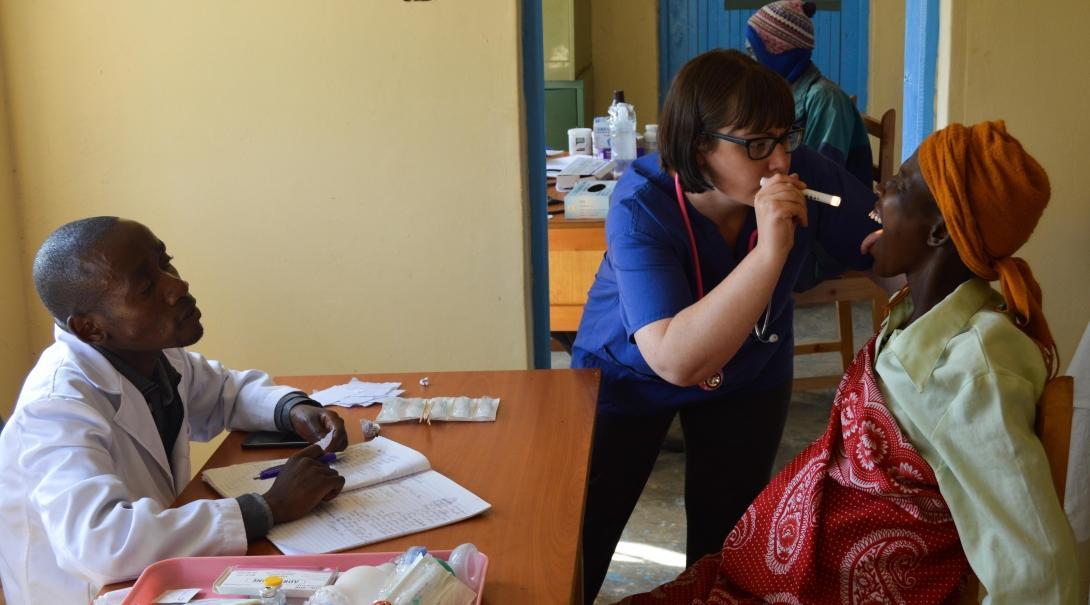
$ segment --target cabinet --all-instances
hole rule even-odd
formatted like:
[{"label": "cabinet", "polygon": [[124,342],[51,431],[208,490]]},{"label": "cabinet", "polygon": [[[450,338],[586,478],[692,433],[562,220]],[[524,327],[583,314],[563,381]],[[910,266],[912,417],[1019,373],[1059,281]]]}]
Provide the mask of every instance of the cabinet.
[{"label": "cabinet", "polygon": [[549,285],[550,303],[550,331],[555,332],[574,332],[578,329],[587,295],[602,261],[606,248],[604,220],[588,219],[567,221],[562,213],[550,219],[548,228]]},{"label": "cabinet", "polygon": [[589,126],[586,119],[586,113],[585,88],[583,79],[571,81],[546,81],[544,93],[545,119],[545,131],[546,145],[553,149],[567,150],[567,132],[569,128]]}]

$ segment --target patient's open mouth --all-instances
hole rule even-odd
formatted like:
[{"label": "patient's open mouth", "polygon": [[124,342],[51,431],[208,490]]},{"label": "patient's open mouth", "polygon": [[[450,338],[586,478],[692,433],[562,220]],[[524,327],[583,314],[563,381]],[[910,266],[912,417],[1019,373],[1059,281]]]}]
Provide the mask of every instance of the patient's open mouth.
[{"label": "patient's open mouth", "polygon": [[877,207],[871,211],[868,215],[868,217],[875,221],[880,225],[883,224],[882,221],[881,215]]}]

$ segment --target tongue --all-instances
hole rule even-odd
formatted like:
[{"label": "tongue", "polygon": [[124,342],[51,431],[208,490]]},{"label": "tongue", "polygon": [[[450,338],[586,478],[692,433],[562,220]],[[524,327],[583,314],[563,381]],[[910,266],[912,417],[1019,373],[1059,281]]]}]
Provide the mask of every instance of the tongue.
[{"label": "tongue", "polygon": [[861,244],[860,248],[861,254],[869,254],[871,249],[875,244],[883,236],[883,229],[880,229],[867,235]]}]

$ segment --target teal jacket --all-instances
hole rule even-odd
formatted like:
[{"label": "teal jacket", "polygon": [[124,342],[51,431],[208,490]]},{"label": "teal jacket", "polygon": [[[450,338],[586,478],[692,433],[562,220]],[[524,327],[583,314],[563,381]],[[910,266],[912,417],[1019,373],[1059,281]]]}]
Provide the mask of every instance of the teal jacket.
[{"label": "teal jacket", "polygon": [[792,85],[795,102],[795,124],[805,128],[804,143],[832,160],[869,187],[873,179],[873,162],[870,144],[862,118],[851,99],[838,85],[824,77],[815,65],[811,63]]}]

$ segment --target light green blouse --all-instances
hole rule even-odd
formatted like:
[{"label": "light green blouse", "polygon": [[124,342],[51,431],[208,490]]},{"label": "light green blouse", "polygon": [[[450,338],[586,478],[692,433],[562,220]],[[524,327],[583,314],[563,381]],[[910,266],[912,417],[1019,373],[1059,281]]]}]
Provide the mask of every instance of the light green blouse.
[{"label": "light green blouse", "polygon": [[1039,347],[998,310],[1004,299],[982,280],[972,278],[905,329],[899,329],[914,309],[908,296],[894,307],[878,338],[876,368],[881,390],[902,431],[935,471],[940,490],[948,504],[971,567],[986,588],[992,604],[1075,604],[1078,595],[1074,537],[1057,497],[1044,451],[1034,432],[1035,406],[1047,377]]}]

